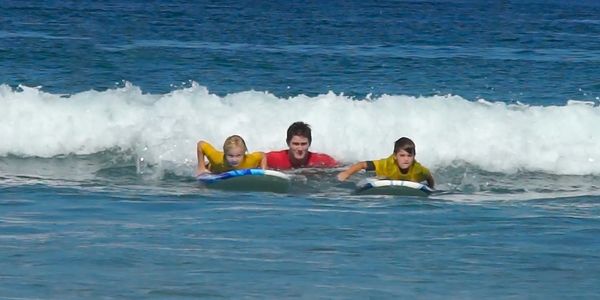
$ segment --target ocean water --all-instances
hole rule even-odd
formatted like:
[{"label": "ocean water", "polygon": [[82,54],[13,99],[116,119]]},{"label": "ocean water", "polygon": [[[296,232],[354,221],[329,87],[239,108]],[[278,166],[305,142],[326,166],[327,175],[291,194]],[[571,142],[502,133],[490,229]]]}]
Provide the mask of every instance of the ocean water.
[{"label": "ocean water", "polygon": [[[492,299],[596,299],[600,293],[600,6],[597,1],[314,1],[198,1],[112,1],[0,1],[0,299]],[[228,135],[242,134],[252,152],[285,149],[285,132],[289,124],[302,119],[313,127],[312,150],[331,154],[344,164],[389,156],[396,138],[409,135],[417,144],[417,159],[435,174],[437,193],[428,198],[353,196],[354,183],[372,174],[359,173],[343,184],[336,181],[337,170],[296,170],[289,194],[229,192],[207,189],[195,182],[195,143],[201,138],[219,146]]]}]

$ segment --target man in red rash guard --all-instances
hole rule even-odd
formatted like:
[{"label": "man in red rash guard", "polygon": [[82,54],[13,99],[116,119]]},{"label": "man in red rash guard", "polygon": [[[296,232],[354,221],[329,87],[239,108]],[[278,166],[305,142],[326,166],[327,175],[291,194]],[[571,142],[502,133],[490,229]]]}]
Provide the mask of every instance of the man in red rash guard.
[{"label": "man in red rash guard", "polygon": [[274,169],[285,170],[295,168],[330,168],[338,166],[337,161],[327,154],[310,152],[308,149],[312,141],[311,130],[310,126],[303,122],[295,122],[288,127],[286,141],[290,149],[277,151],[273,151],[266,153],[268,168]]}]

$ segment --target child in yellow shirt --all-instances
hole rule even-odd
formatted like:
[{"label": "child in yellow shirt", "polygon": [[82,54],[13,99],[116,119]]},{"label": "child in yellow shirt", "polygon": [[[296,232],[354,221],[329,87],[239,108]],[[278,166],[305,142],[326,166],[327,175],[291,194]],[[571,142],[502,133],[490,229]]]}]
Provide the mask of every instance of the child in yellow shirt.
[{"label": "child in yellow shirt", "polygon": [[393,154],[386,158],[370,161],[364,161],[356,163],[337,175],[338,180],[343,181],[355,173],[363,169],[370,171],[375,171],[377,176],[393,180],[402,180],[416,182],[426,181],[429,188],[434,188],[434,180],[430,171],[415,160],[416,151],[416,147],[413,141],[405,136],[395,141]]},{"label": "child in yellow shirt", "polygon": [[[210,143],[201,140],[197,144],[197,156],[198,160],[197,175],[213,172],[220,173],[232,170],[254,168],[258,168],[267,169],[267,162],[263,152],[257,152],[247,153],[247,148],[243,139],[237,135],[233,135],[226,139],[223,146],[223,152],[216,150]],[[205,156],[209,160],[207,165],[205,161]]]}]

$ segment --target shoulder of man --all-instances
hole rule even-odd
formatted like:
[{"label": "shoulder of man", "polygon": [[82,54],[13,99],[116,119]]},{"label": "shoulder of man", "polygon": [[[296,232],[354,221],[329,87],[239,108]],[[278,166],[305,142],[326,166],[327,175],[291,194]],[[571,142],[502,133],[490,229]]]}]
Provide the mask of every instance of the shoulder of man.
[{"label": "shoulder of man", "polygon": [[272,156],[285,155],[287,156],[287,150],[285,149],[281,150],[273,151],[266,152],[267,157],[268,156]]},{"label": "shoulder of man", "polygon": [[291,164],[289,160],[289,158],[287,150],[281,150],[277,151],[271,151],[266,153],[267,164],[269,168],[282,169],[284,169],[291,168]]},{"label": "shoulder of man", "polygon": [[339,164],[338,163],[334,158],[327,154],[323,153],[321,153],[309,152],[309,159],[308,164],[309,166],[322,167],[335,167]]}]

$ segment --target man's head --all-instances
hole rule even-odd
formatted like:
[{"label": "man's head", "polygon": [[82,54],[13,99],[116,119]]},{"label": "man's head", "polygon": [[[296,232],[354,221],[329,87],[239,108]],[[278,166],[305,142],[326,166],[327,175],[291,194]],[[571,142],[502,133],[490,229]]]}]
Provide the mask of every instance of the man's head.
[{"label": "man's head", "polygon": [[307,138],[308,140],[309,146],[312,141],[311,130],[310,125],[300,121],[296,122],[295,122],[288,127],[287,134],[286,142],[289,146],[291,140],[295,136],[299,136]]},{"label": "man's head", "polygon": [[290,159],[300,161],[307,159],[308,149],[312,141],[311,130],[310,126],[308,124],[299,121],[294,123],[290,125],[287,131],[287,136],[286,141],[289,147],[289,151]]}]

